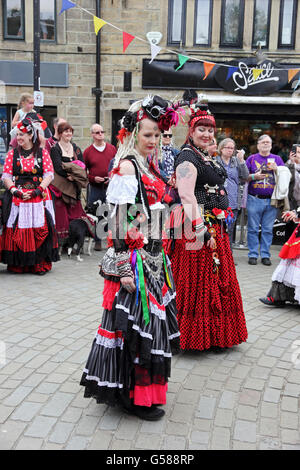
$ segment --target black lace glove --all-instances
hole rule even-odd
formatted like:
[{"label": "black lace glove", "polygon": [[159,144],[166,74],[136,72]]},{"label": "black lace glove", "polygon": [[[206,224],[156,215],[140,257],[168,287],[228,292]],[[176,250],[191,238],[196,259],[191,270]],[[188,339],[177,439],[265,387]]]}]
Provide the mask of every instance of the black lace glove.
[{"label": "black lace glove", "polygon": [[41,196],[42,198],[43,194],[43,187],[42,189],[39,185],[39,187],[32,191],[31,196],[31,198],[36,198],[34,197]]}]

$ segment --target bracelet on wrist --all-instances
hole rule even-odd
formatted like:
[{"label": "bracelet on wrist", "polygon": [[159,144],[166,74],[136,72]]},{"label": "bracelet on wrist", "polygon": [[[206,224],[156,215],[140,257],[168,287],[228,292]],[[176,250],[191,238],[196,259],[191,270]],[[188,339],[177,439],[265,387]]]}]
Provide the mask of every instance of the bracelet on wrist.
[{"label": "bracelet on wrist", "polygon": [[255,174],[251,174],[252,181],[256,180],[255,179]]}]

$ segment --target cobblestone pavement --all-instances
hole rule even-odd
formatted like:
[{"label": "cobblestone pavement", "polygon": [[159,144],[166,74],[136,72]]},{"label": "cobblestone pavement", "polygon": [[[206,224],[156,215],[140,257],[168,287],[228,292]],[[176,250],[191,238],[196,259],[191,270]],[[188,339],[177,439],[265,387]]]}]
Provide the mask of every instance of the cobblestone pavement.
[{"label": "cobblestone pavement", "polygon": [[0,449],[74,449],[137,450],[146,449],[165,450],[206,449],[300,449],[299,419],[300,371],[300,308],[291,306],[275,309],[264,306],[257,299],[267,292],[273,270],[278,262],[279,247],[272,247],[273,267],[248,266],[246,250],[235,250],[235,258],[238,263],[237,272],[242,292],[249,336],[247,342],[219,354],[211,352],[183,353],[173,358],[165,418],[157,422],[144,422],[135,417],[126,415],[118,409],[96,404],[93,399],[84,399],[79,382],[101,315],[101,291],[103,282],[98,273],[99,252],[91,257],[85,256],[82,263],[63,257],[62,261],[55,264],[51,273],[43,278],[27,274],[21,276],[7,273],[5,265],[0,265],[0,357]]}]

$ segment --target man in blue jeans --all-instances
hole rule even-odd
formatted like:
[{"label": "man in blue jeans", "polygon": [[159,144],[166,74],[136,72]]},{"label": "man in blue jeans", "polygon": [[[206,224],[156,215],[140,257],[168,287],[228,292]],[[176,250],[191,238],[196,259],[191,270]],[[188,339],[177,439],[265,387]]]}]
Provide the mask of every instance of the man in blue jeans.
[{"label": "man in blue jeans", "polygon": [[261,226],[260,253],[262,264],[269,266],[271,265],[270,256],[270,247],[272,243],[273,233],[273,226],[276,218],[277,208],[271,205],[271,198],[275,185],[275,173],[278,166],[284,166],[284,163],[280,156],[271,153],[272,143],[272,138],[268,135],[263,135],[258,138],[257,147],[259,153],[249,156],[246,162],[249,172],[249,180],[247,205],[248,223],[248,263],[251,265],[256,265],[259,254],[259,229]]}]

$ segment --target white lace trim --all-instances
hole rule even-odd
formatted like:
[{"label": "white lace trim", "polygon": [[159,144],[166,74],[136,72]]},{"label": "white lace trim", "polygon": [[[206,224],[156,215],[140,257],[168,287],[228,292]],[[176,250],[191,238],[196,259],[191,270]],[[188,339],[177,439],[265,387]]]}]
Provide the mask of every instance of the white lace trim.
[{"label": "white lace trim", "polygon": [[95,381],[96,381],[98,386],[106,386],[109,388],[123,388],[123,384],[116,382],[115,383],[106,381],[99,381],[101,380],[97,377],[88,375],[89,371],[88,369],[84,369],[83,372],[87,374],[86,379],[86,380]]},{"label": "white lace trim", "polygon": [[135,202],[135,198],[137,194],[138,190],[138,182],[135,175],[122,175],[115,174],[111,180],[108,187],[107,192],[107,202],[114,204],[127,204],[125,203],[134,204]]},{"label": "white lace trim", "polygon": [[123,347],[123,339],[121,338],[109,338],[102,336],[99,334],[97,334],[96,339],[96,344],[104,347],[110,349],[120,348],[122,351]]}]

